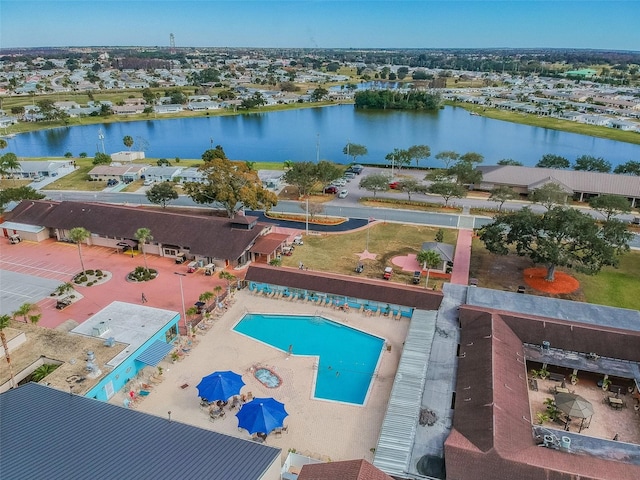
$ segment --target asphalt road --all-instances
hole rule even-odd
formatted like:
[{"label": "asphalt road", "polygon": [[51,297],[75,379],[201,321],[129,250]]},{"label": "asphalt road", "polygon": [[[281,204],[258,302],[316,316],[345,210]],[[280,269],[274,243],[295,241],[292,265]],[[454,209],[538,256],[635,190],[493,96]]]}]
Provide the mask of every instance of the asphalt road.
[{"label": "asphalt road", "polygon": [[[360,189],[358,185],[359,179],[357,177],[344,187],[350,192],[346,198],[335,198],[325,203],[323,214],[367,221],[371,219],[393,222],[418,224],[452,228],[478,228],[492,221],[489,217],[473,216],[466,213],[470,208],[477,207],[495,208],[497,203],[482,199],[474,198],[455,199],[454,204],[463,208],[463,214],[454,214],[432,213],[399,209],[389,209],[359,205],[359,199],[364,196],[370,196],[370,193]],[[44,191],[51,200],[91,201],[135,205],[149,205],[150,203],[143,192],[128,193],[114,192]],[[273,211],[277,212],[303,214],[300,201],[280,201]],[[544,212],[544,207],[526,202],[507,202],[503,209],[514,210],[527,206],[538,212]],[[171,202],[171,206],[197,207],[208,208],[196,203],[187,196],[182,195],[176,200]],[[406,198],[406,194],[398,192],[387,192],[377,197]],[[640,235],[636,234],[630,243],[631,248],[640,249]],[[429,195],[429,202],[444,203],[440,197]],[[599,213],[586,209],[582,209],[597,218],[601,217]],[[619,216],[622,220],[631,221],[632,215]],[[414,194],[411,198],[424,199],[426,195]],[[361,222],[355,222],[350,225],[361,226]],[[319,227],[314,225],[313,230],[319,231]],[[325,230],[337,230],[334,226]]]}]

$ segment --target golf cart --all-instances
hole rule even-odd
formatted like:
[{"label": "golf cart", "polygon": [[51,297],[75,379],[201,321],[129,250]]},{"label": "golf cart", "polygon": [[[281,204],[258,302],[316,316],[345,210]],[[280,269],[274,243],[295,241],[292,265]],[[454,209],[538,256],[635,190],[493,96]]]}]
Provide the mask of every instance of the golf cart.
[{"label": "golf cart", "polygon": [[358,273],[362,273],[364,269],[364,264],[360,263],[358,263],[358,264],[355,268],[355,272]]},{"label": "golf cart", "polygon": [[9,240],[11,244],[17,244],[21,242],[21,238],[18,234],[14,234],[9,237]]},{"label": "golf cart", "polygon": [[414,271],[414,273],[412,281],[414,285],[418,285],[420,283],[421,277],[421,271]]},{"label": "golf cart", "polygon": [[384,269],[383,278],[383,279],[388,280],[391,278],[393,271],[392,267],[387,267]]},{"label": "golf cart", "polygon": [[211,276],[214,274],[215,270],[215,265],[213,264],[208,264],[204,267],[205,269],[204,274],[207,276]]},{"label": "golf cart", "polygon": [[295,245],[303,245],[303,239],[302,235],[298,235],[296,236],[295,236],[292,243]]},{"label": "golf cart", "polygon": [[175,263],[177,264],[181,264],[185,262],[186,260],[186,254],[181,252],[177,254],[175,258]]},{"label": "golf cart", "polygon": [[190,273],[194,273],[198,268],[198,262],[196,261],[192,261],[188,264],[187,268],[187,272]]}]

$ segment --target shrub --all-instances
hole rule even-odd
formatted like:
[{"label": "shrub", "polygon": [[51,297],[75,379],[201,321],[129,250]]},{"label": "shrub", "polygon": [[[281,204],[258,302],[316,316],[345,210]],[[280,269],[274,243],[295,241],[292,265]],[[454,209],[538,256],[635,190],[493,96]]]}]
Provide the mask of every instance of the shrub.
[{"label": "shrub", "polygon": [[86,286],[90,286],[94,285],[95,282],[93,281],[91,281],[87,283]]},{"label": "shrub", "polygon": [[79,279],[81,283],[87,282],[88,279],[86,275],[82,275]]},{"label": "shrub", "polygon": [[94,270],[86,270],[85,273],[87,275],[92,275],[94,274]]},{"label": "shrub", "polygon": [[95,273],[96,276],[101,277],[104,275],[102,271],[100,270],[96,270]]}]

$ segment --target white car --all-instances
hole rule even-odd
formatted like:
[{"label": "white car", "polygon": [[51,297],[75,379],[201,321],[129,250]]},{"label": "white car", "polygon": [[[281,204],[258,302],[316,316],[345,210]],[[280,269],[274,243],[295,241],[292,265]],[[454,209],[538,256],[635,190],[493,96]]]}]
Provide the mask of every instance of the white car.
[{"label": "white car", "polygon": [[338,195],[338,198],[344,198],[348,196],[348,190],[344,189],[340,191]]},{"label": "white car", "polygon": [[143,185],[146,186],[150,186],[154,184],[154,180],[150,179],[145,179]]},{"label": "white car", "polygon": [[339,179],[332,182],[334,186],[335,185],[341,187],[346,185],[347,181],[344,179]]}]

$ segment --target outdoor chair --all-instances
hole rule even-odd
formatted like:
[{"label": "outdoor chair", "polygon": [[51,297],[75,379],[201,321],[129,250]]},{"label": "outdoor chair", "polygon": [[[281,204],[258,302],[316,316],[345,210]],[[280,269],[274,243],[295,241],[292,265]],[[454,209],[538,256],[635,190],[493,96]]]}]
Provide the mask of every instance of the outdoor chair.
[{"label": "outdoor chair", "polygon": [[252,400],[254,398],[252,392],[250,391],[251,392],[247,392],[246,399],[247,402]]}]

